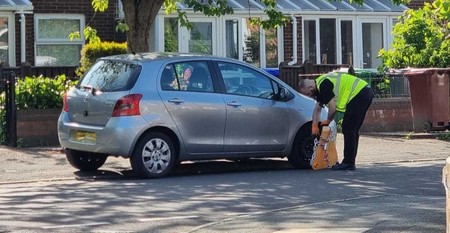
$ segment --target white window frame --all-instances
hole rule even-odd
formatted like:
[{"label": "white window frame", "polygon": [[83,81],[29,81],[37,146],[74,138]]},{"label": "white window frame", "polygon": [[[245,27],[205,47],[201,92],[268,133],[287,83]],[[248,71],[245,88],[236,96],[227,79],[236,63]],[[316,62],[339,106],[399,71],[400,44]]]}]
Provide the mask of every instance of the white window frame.
[{"label": "white window frame", "polygon": [[[277,64],[279,64],[284,61],[284,42],[283,44],[284,39],[283,35],[284,27],[280,26],[276,27],[277,39],[278,44],[277,48],[277,52],[278,60]],[[262,27],[260,27],[261,36],[260,39],[261,43],[260,44],[260,50],[261,58],[260,64],[261,62],[261,68],[267,68],[266,51],[265,40],[266,42],[266,30]],[[267,20],[269,18],[263,17],[263,20]]]},{"label": "white window frame", "polygon": [[302,59],[306,58],[305,49],[305,35],[304,31],[305,27],[305,20],[316,21],[316,63],[321,65],[320,54],[320,19],[327,18],[332,18],[336,19],[336,42],[337,62],[342,62],[342,57],[340,53],[341,49],[341,41],[340,34],[341,30],[340,23],[342,21],[352,21],[353,39],[353,66],[356,68],[363,68],[362,61],[362,23],[382,23],[383,29],[383,36],[382,40],[385,48],[386,49],[392,46],[393,36],[390,32],[393,30],[393,20],[397,18],[399,15],[389,14],[388,15],[372,14],[362,15],[357,13],[349,15],[338,14],[334,15],[303,15],[302,18]]},{"label": "white window frame", "polygon": [[337,31],[336,29],[337,39],[337,49],[338,49],[337,54],[337,61],[343,64],[341,50],[342,52],[342,45],[341,30],[342,30],[341,26],[341,22],[344,21],[351,21],[352,23],[352,44],[353,50],[352,55],[353,63],[355,63],[356,55],[357,43],[356,24],[356,17],[338,17],[336,21],[336,25]]},{"label": "white window frame", "polygon": [[[336,26],[335,36],[336,46],[335,44],[336,52],[336,61],[338,62],[341,56],[339,55],[341,50],[340,38],[340,34],[341,30],[340,25],[341,20],[343,20],[352,21],[352,25],[354,25],[355,18],[349,17],[339,17],[338,15],[330,16],[323,15],[311,16],[307,15],[302,17],[302,50],[303,52],[302,57],[303,61],[301,62],[303,63],[306,56],[305,51],[305,37],[304,29],[305,27],[305,21],[315,21],[316,39],[316,64],[322,64],[321,61],[321,57],[320,50],[321,52],[320,41],[320,19],[335,19],[335,28]],[[354,40],[353,42],[353,46],[355,46]],[[353,30],[355,30],[354,27]]]},{"label": "white window frame", "polygon": [[220,18],[219,17],[220,23],[220,28],[218,28],[219,33],[218,40],[218,44],[220,45],[219,50],[217,55],[221,56],[226,57],[226,35],[225,37],[226,30],[226,21],[229,20],[237,20],[238,24],[238,36],[239,34],[238,43],[238,58],[241,62],[243,59],[243,42],[244,44],[242,25],[242,17],[240,16],[224,16]]},{"label": "white window frame", "polygon": [[7,13],[5,12],[0,14],[0,17],[4,17],[8,18],[8,60],[9,66],[13,66],[12,67],[16,66],[16,59],[15,52],[16,54],[15,31],[15,23],[14,14],[12,13]]},{"label": "white window frame", "polygon": [[[207,17],[203,15],[195,14],[189,14],[189,22],[205,22],[212,23],[212,54],[218,56],[226,57],[225,28],[226,28],[225,24],[227,20],[238,20],[238,32],[240,36],[238,43],[239,45],[239,60],[243,60],[244,47],[245,41],[243,34],[243,25],[242,20],[249,17],[248,16],[239,14],[235,15],[230,15],[218,17]],[[172,18],[176,15],[166,15],[162,13],[159,13],[155,22],[156,26],[155,33],[156,40],[155,51],[164,51],[164,18],[168,17]],[[178,33],[178,52],[188,52],[188,46],[189,30],[180,26]],[[284,61],[284,37],[283,35],[284,27],[277,27],[278,46],[277,50],[278,54],[278,64]],[[260,61],[261,67],[265,68],[266,61],[265,60],[265,46],[262,45],[265,40],[265,31],[260,27],[260,52],[261,56]],[[263,15],[256,15],[253,17],[263,17]]]},{"label": "white window frame", "polygon": [[[85,16],[82,14],[35,14],[34,17],[35,26],[34,29],[35,40],[34,51],[34,61],[36,61],[37,47],[40,45],[79,45],[83,47],[85,43],[83,30],[85,26]],[[66,39],[49,39],[39,38],[39,34],[38,30],[39,26],[39,19],[72,19],[79,20],[80,26],[79,25],[80,31],[80,38],[71,41],[68,36]]]},{"label": "white window frame", "polygon": [[[193,15],[189,17],[188,18],[190,23],[211,23],[211,29],[212,29],[211,33],[212,39],[211,37],[212,45],[212,54],[210,55],[217,55],[217,49],[218,45],[217,34],[218,29],[217,25],[218,25],[217,21],[218,19],[214,17],[209,17]],[[189,52],[189,44],[190,30],[189,30],[185,27],[180,27],[179,34],[179,52]]]}]

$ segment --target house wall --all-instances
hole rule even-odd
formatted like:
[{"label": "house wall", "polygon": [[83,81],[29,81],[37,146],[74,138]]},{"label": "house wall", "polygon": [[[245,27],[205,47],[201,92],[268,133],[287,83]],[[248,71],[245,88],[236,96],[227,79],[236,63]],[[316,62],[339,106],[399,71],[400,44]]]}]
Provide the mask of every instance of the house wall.
[{"label": "house wall", "polygon": [[410,4],[407,6],[413,9],[417,9],[423,6],[425,1],[426,2],[432,3],[434,1],[432,0],[411,0]]},{"label": "house wall", "polygon": [[[293,60],[293,29],[292,22],[288,22],[284,27],[283,33],[284,41],[284,61],[288,62]],[[296,17],[297,21],[297,42],[298,40],[297,49],[297,59],[298,59],[297,63],[302,63],[303,59],[302,55],[303,53],[303,48],[301,43],[302,39],[302,18],[300,17]]]},{"label": "house wall", "polygon": [[[70,0],[31,0],[34,8],[33,14],[26,14],[26,61],[34,65],[34,43],[35,39],[34,34],[34,14],[84,14],[86,26],[90,26],[96,29],[100,38],[104,41],[114,41],[121,42],[126,41],[126,34],[115,31],[116,24],[117,0],[110,0],[107,11],[95,14],[91,4],[91,0],[80,0],[76,1]],[[21,60],[20,53],[20,14],[16,14],[15,24],[16,30],[16,64],[19,65]]]}]

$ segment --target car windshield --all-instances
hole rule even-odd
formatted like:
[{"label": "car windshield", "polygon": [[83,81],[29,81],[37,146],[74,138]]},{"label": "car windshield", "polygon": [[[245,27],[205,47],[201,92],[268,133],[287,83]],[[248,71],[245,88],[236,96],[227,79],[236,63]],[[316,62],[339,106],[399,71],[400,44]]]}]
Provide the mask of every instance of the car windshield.
[{"label": "car windshield", "polygon": [[138,76],[139,76],[141,70],[141,66],[135,64],[131,64],[118,61],[105,60],[101,60],[96,63],[93,66],[85,75],[80,81],[77,86],[79,88],[87,88],[103,92],[124,91],[131,89],[134,85]]}]

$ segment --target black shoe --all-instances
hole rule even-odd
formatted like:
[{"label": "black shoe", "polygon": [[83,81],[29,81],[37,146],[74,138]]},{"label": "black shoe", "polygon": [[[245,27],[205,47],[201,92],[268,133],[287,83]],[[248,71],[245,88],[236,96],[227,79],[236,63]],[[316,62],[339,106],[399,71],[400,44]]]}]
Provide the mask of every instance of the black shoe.
[{"label": "black shoe", "polygon": [[356,169],[355,165],[348,164],[344,163],[340,163],[340,164],[334,166],[333,165],[332,170],[338,171],[336,170],[354,170]]}]

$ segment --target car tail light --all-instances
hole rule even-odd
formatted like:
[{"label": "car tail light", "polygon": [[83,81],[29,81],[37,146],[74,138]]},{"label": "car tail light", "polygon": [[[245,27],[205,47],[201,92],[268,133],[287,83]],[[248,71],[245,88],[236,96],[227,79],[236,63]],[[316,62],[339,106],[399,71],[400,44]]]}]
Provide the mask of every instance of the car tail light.
[{"label": "car tail light", "polygon": [[121,98],[117,101],[112,114],[112,117],[127,116],[140,115],[140,110],[139,103],[142,96],[141,94],[130,94],[132,95],[128,95]]},{"label": "car tail light", "polygon": [[67,97],[67,93],[65,93],[63,97],[63,111],[65,112],[69,112],[69,107]]}]

